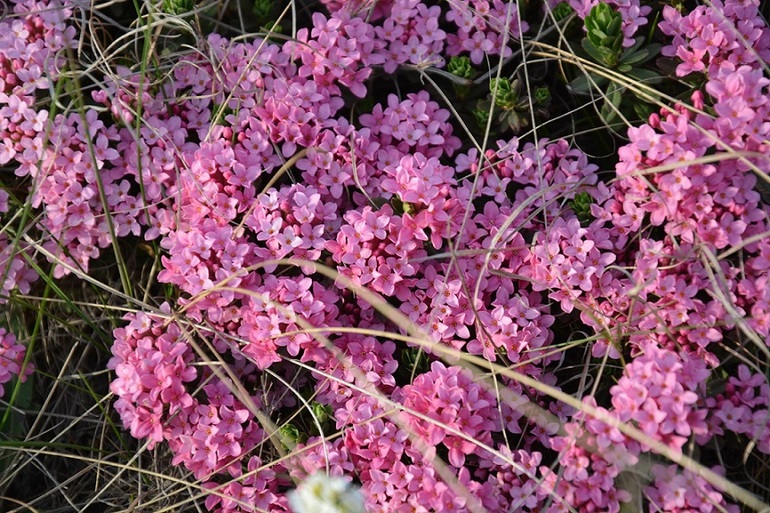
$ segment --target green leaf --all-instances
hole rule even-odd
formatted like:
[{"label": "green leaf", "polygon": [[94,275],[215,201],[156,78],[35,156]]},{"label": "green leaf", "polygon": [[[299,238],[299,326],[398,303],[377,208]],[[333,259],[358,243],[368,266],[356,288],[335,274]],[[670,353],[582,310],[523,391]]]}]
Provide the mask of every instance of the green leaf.
[{"label": "green leaf", "polygon": [[605,102],[600,112],[605,122],[609,124],[617,117],[617,111],[619,110],[625,88],[612,83],[608,88],[605,94],[606,94]]},{"label": "green leaf", "polygon": [[192,10],[195,6],[194,0],[164,0],[162,3],[162,7],[163,11],[169,14],[174,14],[179,15],[184,14]]},{"label": "green leaf", "polygon": [[[15,403],[13,408],[6,408],[0,409],[0,416],[7,419],[3,426],[3,430],[4,438],[12,440],[23,440],[29,429],[29,424],[26,418],[19,410],[32,409],[32,396],[34,388],[34,373],[27,378],[25,382],[19,384],[19,391],[15,398]],[[2,454],[5,452],[0,449],[0,470],[5,471],[14,459],[9,454]],[[18,378],[15,378],[5,385],[7,391],[16,386]]]},{"label": "green leaf", "polygon": [[476,108],[473,112],[474,117],[479,127],[485,128],[489,119],[490,110],[491,106],[491,99],[487,99],[478,101]]},{"label": "green leaf", "polygon": [[274,3],[270,0],[254,0],[252,8],[252,12],[258,21],[260,25],[269,24],[273,17],[272,13],[274,9]]},{"label": "green leaf", "polygon": [[650,52],[651,57],[653,57],[657,56],[660,52],[663,46],[657,43],[651,43],[644,47],[648,50],[649,54]]},{"label": "green leaf", "polygon": [[642,63],[647,60],[649,60],[649,52],[644,48],[634,52],[630,53],[626,53],[621,57],[620,62],[630,66]]},{"label": "green leaf", "polygon": [[639,36],[634,39],[634,44],[630,47],[626,49],[626,52],[629,53],[635,52],[641,48],[644,42],[644,38],[643,36]]},{"label": "green leaf", "polygon": [[582,226],[587,226],[594,219],[591,213],[591,206],[594,202],[594,199],[586,192],[580,192],[575,194],[574,198],[569,204],[569,205],[575,213]]},{"label": "green leaf", "polygon": [[333,411],[331,405],[326,405],[313,401],[311,404],[311,409],[314,420],[312,427],[314,433],[318,434],[322,434],[324,430],[328,427],[330,419],[333,417]]},{"label": "green leaf", "polygon": [[634,110],[638,117],[643,120],[647,120],[651,114],[656,110],[648,104],[643,102],[634,102],[633,105]]},{"label": "green leaf", "polygon": [[571,91],[575,94],[586,94],[594,88],[593,84],[589,80],[589,76],[595,82],[596,86],[600,88],[608,83],[608,79],[604,77],[588,73],[590,74],[583,74],[572,81],[568,86]]},{"label": "green leaf", "polygon": [[524,127],[528,125],[528,119],[514,110],[504,112],[501,116],[501,121],[508,125],[508,126],[514,133],[518,134],[522,129]]},{"label": "green leaf", "polygon": [[303,443],[307,440],[307,436],[303,433],[295,426],[293,424],[287,423],[279,428],[278,433],[281,444],[288,450],[294,450],[294,449],[298,443]]},{"label": "green leaf", "polygon": [[610,64],[615,56],[610,50],[601,46],[596,46],[592,41],[587,38],[582,38],[581,44],[584,49],[595,62],[606,65],[610,67],[614,67],[614,63]]},{"label": "green leaf", "polygon": [[489,87],[496,105],[504,109],[512,108],[518,97],[516,85],[517,81],[512,82],[506,78],[491,79]]},{"label": "green leaf", "polygon": [[657,84],[661,82],[662,78],[657,72],[650,70],[639,68],[633,68],[628,74],[629,76],[642,83],[646,85]]},{"label": "green leaf", "polygon": [[625,91],[625,88],[614,84],[607,89],[607,95],[610,101],[614,107],[619,108],[621,104],[623,92]]},{"label": "green leaf", "polygon": [[612,19],[607,27],[605,32],[609,35],[608,36],[614,39],[619,36],[622,32],[622,19],[620,15],[617,16],[612,18]]},{"label": "green leaf", "polygon": [[[636,81],[647,86],[651,86],[660,83],[663,77],[653,71],[644,69],[635,68],[627,74]],[[650,97],[654,100],[660,100],[660,95],[653,89],[648,89],[637,93],[635,91],[635,96],[641,100],[647,102],[651,102]]]},{"label": "green leaf", "polygon": [[656,67],[660,69],[665,75],[675,76],[677,68],[680,62],[678,59],[670,57],[663,56],[658,58],[655,63]]},{"label": "green leaf", "polygon": [[660,45],[654,44],[656,45],[649,45],[634,52],[627,51],[623,55],[620,60],[621,63],[632,65],[632,66],[644,64],[656,56],[660,49]]}]

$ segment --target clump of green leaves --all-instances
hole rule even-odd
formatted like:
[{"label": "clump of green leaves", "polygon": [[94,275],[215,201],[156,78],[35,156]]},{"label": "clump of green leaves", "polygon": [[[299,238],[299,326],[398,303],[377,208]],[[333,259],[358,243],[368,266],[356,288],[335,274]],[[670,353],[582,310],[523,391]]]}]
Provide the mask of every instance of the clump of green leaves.
[{"label": "clump of green leaves", "polygon": [[479,102],[478,106],[473,111],[474,117],[478,126],[484,128],[487,126],[489,118],[489,112],[488,108],[484,108],[484,102]]},{"label": "clump of green leaves", "polygon": [[[591,59],[604,67],[647,85],[658,83],[661,78],[657,72],[640,67],[655,57],[660,52],[660,44],[645,44],[645,38],[641,36],[636,38],[634,44],[628,48],[623,48],[622,15],[604,2],[592,8],[585,20],[586,35],[581,42],[582,48]],[[613,120],[623,104],[631,103],[634,111],[643,118],[650,113],[645,97],[636,96],[634,102],[623,102],[622,100],[627,88],[609,80],[606,76],[593,73],[587,73],[570,82],[570,89],[577,94],[588,94],[594,87],[603,90],[606,99],[600,113],[607,124]]]},{"label": "clump of green leaves", "polygon": [[[447,64],[447,69],[451,74],[466,80],[469,81],[477,72],[472,65],[469,57],[465,56],[452,56]],[[463,100],[467,97],[471,90],[470,85],[465,85],[457,83],[453,83],[453,88],[457,98]]]},{"label": "clump of green leaves", "polygon": [[262,27],[266,32],[271,31],[279,34],[282,30],[281,26],[274,26],[279,13],[278,7],[279,3],[272,0],[254,0],[252,8],[252,13],[258,26]]},{"label": "clump of green leaves", "polygon": [[574,13],[574,9],[566,2],[561,2],[552,9],[552,13],[557,23],[567,18]]},{"label": "clump of green leaves", "polygon": [[401,354],[401,362],[406,371],[411,374],[418,375],[428,371],[430,368],[428,359],[425,353],[419,348],[406,348]]},{"label": "clump of green leaves", "polygon": [[602,63],[611,68],[617,67],[623,49],[622,45],[624,37],[622,30],[622,18],[620,13],[614,10],[607,3],[601,3],[592,8],[585,20],[587,35],[582,41],[582,46],[597,62]]},{"label": "clump of green leaves", "polygon": [[195,6],[195,0],[163,0],[162,5],[162,9],[165,13],[175,15],[179,15],[184,14],[191,11]]},{"label": "clump of green leaves", "polygon": [[255,17],[259,19],[262,22],[269,19],[272,13],[274,6],[272,0],[254,0],[252,11]]},{"label": "clump of green leaves", "polygon": [[591,213],[591,205],[595,202],[592,196],[586,192],[578,192],[569,203],[570,207],[576,215],[581,225],[585,226],[589,224],[595,219]]},{"label": "clump of green leaves", "polygon": [[281,426],[278,431],[278,435],[281,443],[286,450],[293,450],[297,444],[304,443],[307,441],[307,435],[303,433],[294,425],[290,423],[288,423]]},{"label": "clump of green leaves", "polygon": [[468,56],[452,56],[447,64],[447,71],[456,76],[467,79],[471,79],[477,71],[472,67],[470,59]]},{"label": "clump of green leaves", "polygon": [[536,105],[540,107],[546,107],[550,105],[551,99],[551,94],[549,89],[545,86],[541,86],[536,89],[534,95],[534,100]]},{"label": "clump of green leaves", "polygon": [[489,86],[490,92],[493,96],[494,101],[497,106],[503,109],[508,110],[515,109],[518,105],[518,93],[519,87],[518,80],[514,80],[513,82],[506,78],[500,78],[498,79],[492,79]]},{"label": "clump of green leaves", "polygon": [[331,406],[314,401],[311,404],[311,408],[313,416],[317,424],[314,421],[314,430],[318,431],[318,426],[319,424],[322,431],[327,428],[332,417],[333,411]]},{"label": "clump of green leaves", "polygon": [[486,125],[492,103],[499,109],[499,121],[505,129],[511,129],[515,133],[520,133],[524,127],[528,126],[533,116],[537,119],[547,119],[549,114],[548,110],[551,100],[550,92],[547,87],[540,87],[533,90],[531,100],[522,87],[522,83],[518,78],[511,80],[507,78],[500,78],[490,80],[490,96],[477,104],[474,114],[481,127]]}]

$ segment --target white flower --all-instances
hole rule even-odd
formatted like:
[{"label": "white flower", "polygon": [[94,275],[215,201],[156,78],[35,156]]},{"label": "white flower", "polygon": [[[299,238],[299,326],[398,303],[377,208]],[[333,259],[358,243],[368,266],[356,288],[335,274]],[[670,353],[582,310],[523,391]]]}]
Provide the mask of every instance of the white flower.
[{"label": "white flower", "polygon": [[322,473],[317,473],[303,482],[293,491],[288,494],[288,503],[294,513],[366,513],[363,496],[359,488],[353,485],[343,478],[329,476]]}]

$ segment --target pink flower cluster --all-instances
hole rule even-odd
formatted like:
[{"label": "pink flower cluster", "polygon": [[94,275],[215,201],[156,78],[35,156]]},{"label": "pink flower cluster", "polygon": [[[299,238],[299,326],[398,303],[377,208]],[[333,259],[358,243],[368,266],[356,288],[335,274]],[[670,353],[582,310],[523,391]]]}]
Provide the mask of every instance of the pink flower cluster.
[{"label": "pink flower cluster", "polygon": [[384,18],[381,25],[376,28],[378,40],[386,44],[380,54],[384,59],[383,69],[388,73],[394,72],[400,64],[408,63],[413,65],[442,67],[446,61],[445,57],[468,53],[473,64],[481,64],[487,56],[499,55],[504,58],[512,55],[512,42],[528,30],[528,23],[521,19],[516,3],[494,0],[450,1],[444,20],[454,25],[456,32],[447,32],[441,28],[443,23],[441,7],[436,5],[429,6],[420,0],[349,0],[344,2],[337,0],[327,0],[322,2],[332,13],[343,13],[375,21]]},{"label": "pink flower cluster", "polygon": [[654,465],[651,470],[651,474],[655,476],[654,483],[645,489],[645,494],[650,503],[650,512],[657,511],[663,511],[675,513],[684,513],[694,511],[710,512],[715,510],[736,513],[740,510],[738,506],[726,504],[723,495],[697,474],[687,471],[681,472],[676,465]]},{"label": "pink flower cluster", "polygon": [[[326,471],[335,476],[357,474],[367,497],[367,511],[428,511],[432,504],[450,511],[465,511],[465,499],[439,477],[432,463],[439,452],[446,452],[459,481],[476,495],[490,511],[503,512],[515,505],[525,505],[533,511],[543,503],[535,494],[540,453],[521,450],[513,452],[504,444],[498,444],[499,455],[478,450],[479,444],[493,445],[503,426],[515,433],[523,432],[514,405],[496,400],[494,395],[475,382],[466,370],[434,362],[428,371],[418,376],[411,384],[394,390],[389,397],[405,407],[405,411],[396,418],[389,417],[384,406],[373,396],[348,393],[332,402],[335,406],[336,428],[343,432],[343,438],[331,441],[315,436],[297,448],[297,466],[291,470],[293,476],[300,478],[318,471]],[[363,354],[356,347],[351,354]],[[383,392],[393,389],[385,385]]]},{"label": "pink flower cluster", "polygon": [[549,500],[560,501],[558,497],[550,496],[538,492],[543,490],[541,478],[537,474],[538,465],[542,462],[542,452],[520,449],[513,451],[504,443],[497,446],[498,454],[492,455],[486,452],[479,454],[479,468],[473,476],[464,476],[462,483],[477,496],[481,498],[483,506],[490,512],[506,512],[510,511],[533,512],[540,511]]},{"label": "pink flower cluster", "polygon": [[4,328],[0,328],[0,398],[4,395],[5,391],[3,385],[16,378],[23,382],[34,372],[34,365],[29,361],[25,366],[26,352],[26,347],[18,343],[15,335]]},{"label": "pink flower cluster", "polygon": [[[441,443],[448,448],[448,458],[450,463],[458,468],[464,466],[467,456],[475,452],[478,443],[488,444],[492,441],[490,433],[501,430],[500,417],[495,407],[497,401],[490,391],[473,382],[472,376],[457,367],[448,368],[439,362],[434,362],[431,366],[431,370],[417,377],[413,383],[402,388],[396,397],[404,406],[406,411],[426,412],[430,420],[407,416],[410,431],[435,446]],[[451,431],[460,432],[465,436],[461,437]]]},{"label": "pink flower cluster", "polygon": [[[685,353],[679,354],[670,350],[659,348],[655,339],[642,348],[643,352],[625,367],[623,376],[611,390],[613,410],[622,422],[634,425],[647,435],[677,450],[681,450],[691,436],[702,438],[709,434],[705,420],[707,410],[699,406],[705,393],[705,384],[711,373],[704,362]],[[611,438],[597,441],[602,448],[617,440]]]},{"label": "pink flower cluster", "polygon": [[336,13],[337,11],[344,10],[354,17],[358,17],[375,21],[381,19],[389,13],[392,7],[394,0],[321,0],[321,2],[330,13]]},{"label": "pink flower cluster", "polygon": [[[52,236],[44,245],[56,263],[54,277],[61,277],[71,272],[62,264],[88,271],[90,261],[100,256],[100,250],[112,244],[112,234],[124,236],[130,233],[138,236],[140,228],[138,219],[142,203],[140,198],[129,195],[131,173],[127,173],[119,153],[115,146],[120,137],[116,126],[107,126],[99,119],[96,110],[89,110],[82,120],[79,114],[59,115],[51,122],[49,147],[41,148],[39,169],[30,168],[30,173],[38,184],[32,199],[33,207],[45,206],[46,216],[41,225]],[[42,143],[44,134],[37,135]],[[100,194],[100,185],[105,195]]]},{"label": "pink flower cluster", "polygon": [[[73,11],[67,6],[57,1],[39,2],[32,0],[14,2],[12,13],[8,12],[2,21],[2,33],[0,37],[0,93],[7,95],[3,103],[10,102],[11,96],[16,96],[18,100],[31,100],[36,90],[49,88],[49,78],[56,78],[64,60],[60,51],[72,45],[75,34],[75,28],[66,24]],[[15,148],[4,138],[5,152],[13,152]],[[17,132],[13,128],[8,132]]]},{"label": "pink flower cluster", "polygon": [[[642,353],[625,366],[623,375],[610,390],[612,409],[599,408],[591,395],[583,401],[614,421],[635,427],[651,438],[679,452],[691,437],[704,442],[709,438],[709,430],[705,420],[709,409],[700,407],[710,373],[702,360],[668,350],[659,348],[655,339],[643,347]],[[547,484],[545,490],[565,499],[563,503],[556,502],[548,511],[568,511],[570,506],[582,511],[619,511],[621,502],[629,502],[632,497],[628,490],[618,487],[616,480],[621,472],[632,468],[638,463],[640,454],[651,451],[649,447],[626,436],[609,422],[578,412],[565,427],[566,435],[552,438],[551,448],[559,452],[559,461],[563,472],[559,475],[547,467],[541,467]],[[706,482],[699,480],[699,486],[686,490],[693,497],[690,511],[704,511],[694,497],[705,497],[700,491]],[[710,489],[711,496],[719,503],[724,503],[721,494]],[[649,511],[661,506],[654,498]],[[670,490],[659,488],[660,493],[668,494]],[[677,467],[673,465],[668,472],[675,472]],[[656,481],[656,485],[661,486],[662,481]]]},{"label": "pink flower cluster", "polygon": [[[30,291],[31,285],[38,277],[37,273],[29,267],[19,249],[24,247],[24,243],[15,241],[16,237],[3,230],[0,234],[0,304],[6,304],[13,290],[17,290],[24,295]],[[0,190],[0,215],[9,212],[9,194],[4,190]],[[8,216],[0,216],[1,221]]]},{"label": "pink flower cluster", "polygon": [[400,64],[407,63],[423,66],[442,66],[444,62],[443,53],[447,34],[439,27],[440,21],[441,8],[436,5],[429,7],[419,0],[395,0],[388,15],[381,25],[375,28],[378,38],[387,45],[382,52],[385,60],[383,66],[384,72],[393,73]]},{"label": "pink flower cluster", "polygon": [[770,454],[770,386],[765,375],[761,373],[752,373],[746,365],[740,365],[738,369],[738,375],[730,377],[723,393],[709,399],[709,405],[712,409],[713,414],[711,430],[715,433],[721,433],[725,430],[745,436],[756,443],[758,450],[766,454]]},{"label": "pink flower cluster", "polygon": [[369,136],[379,142],[383,151],[378,153],[378,160],[386,167],[396,165],[392,157],[409,153],[419,153],[428,158],[437,158],[445,154],[451,157],[460,146],[460,139],[453,135],[453,127],[449,120],[450,112],[440,107],[438,103],[432,100],[427,90],[416,93],[408,93],[406,99],[400,101],[396,95],[389,95],[386,108],[379,104],[375,105],[371,113],[362,115],[359,123],[370,130]]},{"label": "pink flower cluster", "polygon": [[550,444],[552,449],[559,452],[559,465],[563,471],[561,475],[545,465],[540,468],[543,478],[543,485],[537,492],[542,496],[554,495],[555,499],[547,511],[551,513],[560,513],[574,510],[581,511],[605,511],[612,513],[620,511],[621,504],[631,501],[630,492],[617,488],[615,480],[619,473],[636,462],[635,456],[627,453],[634,447],[629,448],[621,433],[601,422],[587,424],[583,427],[576,422],[565,425],[566,436],[554,437]]},{"label": "pink flower cluster", "polygon": [[[724,332],[735,326],[735,318],[743,317],[767,341],[770,320],[767,297],[768,247],[760,236],[768,230],[768,210],[755,188],[757,177],[750,169],[767,167],[770,148],[764,141],[770,125],[770,112],[767,99],[769,83],[760,70],[760,63],[738,65],[734,61],[746,51],[730,42],[723,47],[715,42],[718,58],[707,69],[706,95],[699,91],[693,94],[694,107],[713,106],[712,114],[696,113],[681,104],[652,116],[649,123],[629,130],[631,143],[622,148],[612,197],[602,205],[591,207],[594,216],[608,225],[611,234],[621,236],[622,245],[617,248],[632,255],[635,269],[632,289],[640,300],[634,303],[620,302],[605,306],[643,329],[658,326],[662,318],[668,327],[675,327],[675,337],[668,339],[672,347],[684,347],[716,364],[717,360],[707,349],[710,345],[721,340]],[[677,47],[690,48],[699,44],[694,38],[684,36],[690,25],[699,26],[712,17],[725,17],[730,23],[745,27],[756,23],[757,3],[749,2],[739,9],[735,4],[723,11],[697,9],[681,20],[670,10],[665,10],[672,22],[662,26],[675,37],[683,30]],[[659,241],[644,235],[636,244],[628,241],[628,229],[638,229],[647,219],[653,227],[661,227],[665,234]],[[732,247],[742,249],[745,267],[732,259],[723,258],[713,264],[698,255],[704,252],[717,254]],[[713,162],[689,163],[706,155],[748,150],[754,152],[751,158],[717,160]],[[765,27],[755,34],[753,52],[764,55],[770,47],[769,33]],[[698,293],[712,288],[716,276],[720,281],[715,295]],[[674,167],[670,170],[645,173],[646,169],[655,170],[657,166]]]},{"label": "pink flower cluster", "polygon": [[[35,91],[52,87],[51,79],[55,79],[65,60],[62,51],[71,45],[75,34],[75,29],[65,23],[73,12],[56,2],[49,4],[44,2],[27,1],[14,4],[12,12],[0,22],[0,166],[13,161],[18,164],[15,171],[17,175],[22,176],[35,171],[44,154],[48,111],[35,108]],[[5,303],[11,291],[17,289],[23,293],[29,292],[31,283],[38,277],[19,252],[27,252],[25,242],[4,231],[0,235],[0,303]],[[0,214],[9,211],[7,191],[0,191]]]},{"label": "pink flower cluster", "polygon": [[529,29],[527,22],[522,20],[516,3],[502,0],[472,0],[468,1],[450,0],[449,5],[449,10],[446,15],[446,19],[457,27],[457,32],[448,34],[446,54],[452,56],[468,53],[473,64],[481,64],[487,56],[498,55],[504,58],[509,57],[513,52],[512,48],[513,39],[517,39]]},{"label": "pink flower cluster", "polygon": [[[176,322],[164,318],[170,314],[170,308],[164,304],[157,315],[129,314],[126,318],[129,322],[126,327],[115,330],[115,343],[112,348],[113,356],[108,365],[117,375],[110,388],[119,398],[114,407],[120,412],[125,427],[137,438],[146,439],[150,448],[162,441],[166,441],[174,455],[172,464],[182,464],[215,493],[207,497],[206,504],[211,510],[220,505],[219,511],[255,511],[266,508],[275,501],[276,483],[274,469],[262,468],[262,461],[256,456],[247,455],[264,440],[264,433],[243,404],[233,396],[232,386],[217,378],[210,378],[200,394],[189,394],[188,384],[197,381],[199,372],[194,365],[194,353],[184,339],[187,335]],[[222,482],[206,478],[225,471],[232,479],[245,475],[244,479]],[[260,401],[256,395],[251,401]]]},{"label": "pink flower cluster", "polygon": [[298,77],[310,78],[313,84],[327,90],[332,94],[339,94],[338,84],[348,87],[353,94],[360,98],[366,95],[365,81],[372,73],[371,65],[382,64],[383,58],[379,52],[384,42],[375,36],[374,27],[360,18],[347,16],[343,11],[338,15],[327,18],[320,13],[313,14],[313,28],[309,30],[305,28],[298,30],[296,42],[288,42],[284,48],[285,54],[293,59],[298,59],[302,62],[297,72]]},{"label": "pink flower cluster", "polygon": [[693,72],[705,72],[710,76],[715,75],[724,63],[730,63],[736,68],[745,65],[759,65],[770,58],[770,32],[759,12],[759,2],[752,0],[723,2],[719,0],[709,6],[701,5],[684,15],[671,6],[666,6],[663,10],[663,20],[659,26],[667,35],[672,36],[671,44],[664,47],[662,53],[669,56],[676,56],[682,61],[677,68],[677,75],[685,76]]}]

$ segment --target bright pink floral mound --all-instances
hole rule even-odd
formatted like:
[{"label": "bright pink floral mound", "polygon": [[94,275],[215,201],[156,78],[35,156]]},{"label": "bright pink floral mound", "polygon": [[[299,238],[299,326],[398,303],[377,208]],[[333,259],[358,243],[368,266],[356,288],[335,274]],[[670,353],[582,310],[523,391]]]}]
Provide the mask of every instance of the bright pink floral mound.
[{"label": "bright pink floral mound", "polygon": [[[763,266],[764,242],[753,242],[740,249],[747,264],[740,280],[729,258],[713,269],[698,254],[720,251],[768,228],[746,164],[730,160],[681,167],[640,179],[638,169],[704,156],[721,134],[736,149],[767,150],[757,142],[756,117],[765,115],[762,73],[725,63],[711,73],[705,96],[695,94],[696,108],[712,100],[719,115],[722,91],[745,91],[752,114],[726,122],[692,114],[680,106],[629,132],[632,143],[621,149],[616,183],[602,183],[585,155],[562,141],[501,141],[480,160],[475,149],[455,156],[460,146],[446,112],[424,91],[378,104],[355,123],[344,116],[344,89],[363,98],[370,66],[384,63],[386,71],[443,52],[440,34],[430,44],[407,34],[414,19],[433,27],[438,10],[396,2],[375,27],[343,10],[329,18],[314,14],[312,30],[299,33],[301,44],[233,43],[213,35],[208,41],[222,63],[218,74],[196,57],[179,65],[165,95],[178,99],[169,112],[158,98],[146,98],[152,130],[141,143],[152,147],[145,168],[163,164],[147,176],[154,223],[143,233],[167,250],[160,281],[178,286],[186,317],[208,326],[202,335],[244,384],[264,383],[266,370],[316,392],[314,400],[327,407],[341,436],[330,441],[319,433],[298,441],[295,459],[268,468],[301,477],[323,469],[361,481],[370,511],[466,510],[468,502],[439,477],[430,461],[443,456],[454,475],[492,511],[539,510],[617,511],[631,496],[618,479],[650,448],[583,414],[574,415],[539,394],[503,379],[503,385],[556,413],[567,429],[557,437],[558,424],[533,428],[519,412],[522,403],[502,402],[458,367],[446,366],[425,353],[429,367],[412,363],[413,381],[395,377],[416,350],[397,342],[351,333],[335,333],[335,327],[393,329],[368,305],[334,282],[318,278],[311,266],[281,267],[269,261],[289,257],[323,261],[353,282],[387,298],[438,342],[494,361],[521,362],[523,371],[559,386],[552,369],[555,314],[577,310],[580,320],[599,334],[592,355],[632,356],[603,411],[678,451],[692,437],[701,444],[747,415],[760,416],[767,402],[710,401],[705,386],[717,361],[712,348],[734,328],[736,312],[762,334],[768,266]],[[116,331],[114,392],[126,427],[152,443],[167,441],[178,462],[219,492],[237,486],[241,502],[212,496],[206,505],[219,511],[286,508],[281,480],[245,473],[262,465],[249,451],[265,443],[265,434],[227,384],[216,378],[196,394],[191,387],[204,377],[192,365],[196,358],[175,323],[140,314],[128,316],[129,328]],[[683,500],[670,500],[678,478],[649,485],[650,507],[695,508],[724,498],[696,482]],[[278,416],[298,406],[293,396],[253,391],[247,401]],[[296,156],[302,183],[260,188],[285,159]],[[119,101],[131,102],[136,79],[126,73],[115,94],[99,97],[121,118],[129,115]],[[592,222],[582,222],[569,206],[578,193],[590,194]],[[301,330],[309,326],[328,328],[330,347]],[[460,255],[452,262],[427,258],[450,245]],[[513,453],[503,442],[503,432],[521,437],[523,449]],[[474,37],[447,38],[449,55]],[[406,413],[393,417],[378,397],[400,405]],[[617,347],[606,334],[625,335],[627,348]],[[132,155],[137,144],[127,140],[120,152]],[[217,91],[213,98],[184,99],[207,91]],[[541,464],[556,457],[561,473]],[[727,280],[714,290],[713,273]],[[415,47],[403,57],[400,43]],[[293,360],[310,366],[298,372]],[[726,403],[743,409],[729,414]]]},{"label": "bright pink floral mound", "polygon": [[[287,511],[291,481],[322,471],[361,483],[368,511],[467,511],[480,505],[490,511],[617,511],[635,499],[651,511],[734,511],[731,499],[699,477],[684,473],[609,421],[624,423],[675,452],[697,447],[706,454],[729,434],[770,454],[770,388],[764,375],[730,362],[726,352],[745,336],[764,350],[770,341],[770,210],[756,190],[757,173],[770,165],[770,82],[762,65],[770,52],[770,34],[752,0],[698,8],[686,15],[666,7],[660,27],[672,43],[664,52],[679,59],[678,75],[702,74],[703,86],[692,94],[692,105],[672,104],[629,130],[613,176],[605,176],[587,154],[564,139],[502,137],[484,151],[463,143],[455,119],[438,96],[419,85],[377,96],[382,75],[442,64],[460,54],[478,66],[491,54],[507,59],[527,25],[514,3],[475,1],[435,5],[415,0],[385,2],[324,2],[332,14],[312,13],[293,39],[232,40],[214,33],[175,64],[168,79],[148,88],[137,71],[119,67],[82,112],[51,115],[35,103],[35,91],[57,80],[59,50],[73,44],[74,30],[65,23],[76,7],[38,14],[43,4],[18,3],[0,44],[2,161],[31,179],[29,196],[55,277],[82,270],[116,239],[156,241],[163,268],[156,278],[176,293],[156,310],[130,313],[113,333],[111,390],[124,427],[150,447],[166,443],[176,464],[211,492],[203,502],[210,511]],[[0,232],[4,300],[14,289],[25,294],[36,276],[27,269],[25,239]],[[371,291],[421,328],[431,343],[420,347],[403,340],[401,330],[346,284]],[[598,409],[602,419],[572,408],[497,371],[510,367]],[[447,347],[501,365],[480,378],[456,361],[441,361],[438,347]],[[649,12],[637,2],[612,2],[623,16],[628,41]],[[8,374],[19,374],[19,345],[7,334]],[[321,263],[340,274],[335,281],[311,264]],[[7,214],[12,197],[0,192],[0,213]],[[716,369],[724,362],[738,369],[736,378]],[[582,16],[595,4],[570,2]],[[259,412],[281,428],[261,424]],[[642,473],[644,486],[629,486]]]}]

